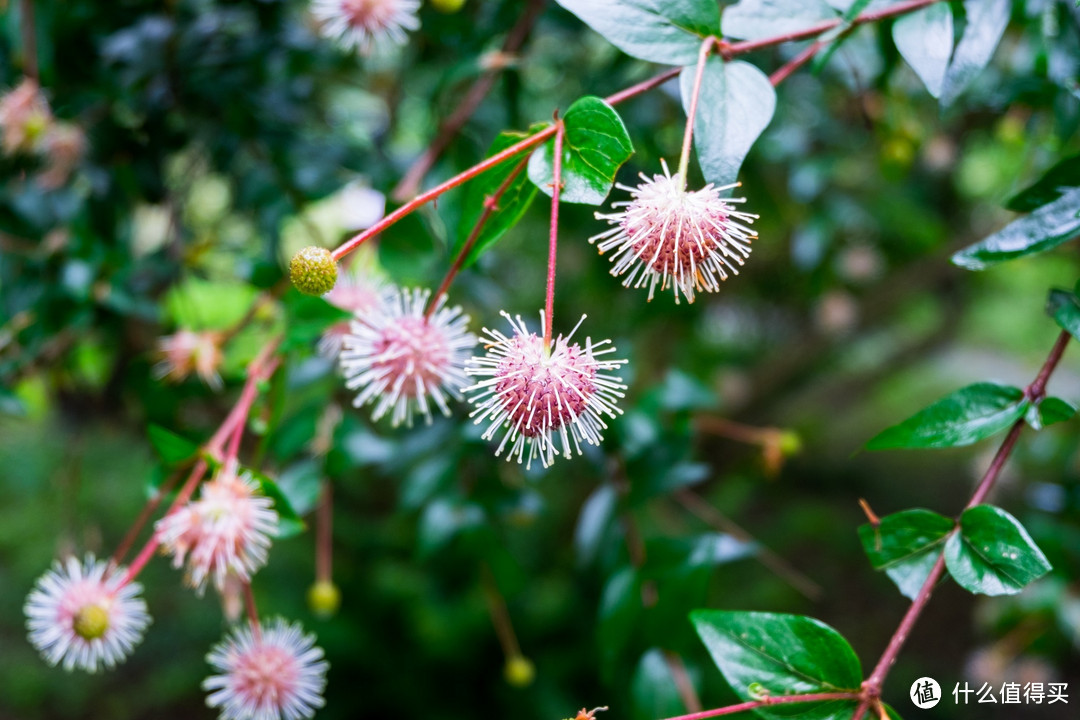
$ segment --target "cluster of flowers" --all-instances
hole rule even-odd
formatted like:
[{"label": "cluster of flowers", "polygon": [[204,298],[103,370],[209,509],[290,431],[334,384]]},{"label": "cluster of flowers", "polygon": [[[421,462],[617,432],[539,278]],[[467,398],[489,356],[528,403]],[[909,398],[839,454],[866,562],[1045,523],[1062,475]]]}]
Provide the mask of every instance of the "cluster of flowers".
[{"label": "cluster of flowers", "polygon": [[[93,672],[121,663],[140,641],[151,620],[136,577],[140,561],[128,568],[87,556],[82,562],[73,557],[58,563],[38,581],[25,603],[30,641],[50,664]],[[186,567],[186,581],[201,595],[210,581],[224,598],[237,593],[266,562],[271,539],[278,533],[278,517],[270,499],[258,493],[258,486],[248,474],[239,472],[234,460],[226,462],[212,479],[202,485],[199,497],[173,510],[157,523],[149,551],[158,546],[173,558],[175,567]],[[264,627],[253,618],[250,625],[237,626],[206,657],[215,672],[203,682],[209,707],[219,708],[222,720],[266,720],[308,718],[323,704],[322,695],[328,666],[312,635],[305,635],[300,625],[277,619]]]}]

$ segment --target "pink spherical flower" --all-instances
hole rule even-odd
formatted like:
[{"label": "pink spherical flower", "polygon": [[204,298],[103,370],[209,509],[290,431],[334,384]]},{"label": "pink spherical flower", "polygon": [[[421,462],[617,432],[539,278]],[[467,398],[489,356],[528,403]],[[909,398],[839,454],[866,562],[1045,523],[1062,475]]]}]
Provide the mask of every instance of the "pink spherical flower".
[{"label": "pink spherical flower", "polygon": [[158,339],[157,352],[160,359],[153,369],[156,378],[179,382],[185,379],[194,372],[208,385],[216,390],[221,389],[222,381],[218,371],[224,361],[224,357],[221,346],[222,338],[220,333],[209,331],[197,332],[181,328],[175,333]]},{"label": "pink spherical flower", "polygon": [[206,660],[219,674],[210,676],[201,684],[204,690],[210,691],[207,701],[208,706],[220,709],[219,720],[296,720],[313,717],[316,708],[324,706],[322,695],[326,683],[325,676],[328,666],[322,650],[314,645],[314,635],[304,635],[300,624],[290,625],[280,618],[268,627],[254,628],[246,625],[235,630],[209,653]]},{"label": "pink spherical flower", "polygon": [[234,575],[247,582],[253,573],[266,564],[271,538],[278,534],[278,515],[272,508],[273,503],[270,499],[257,493],[258,487],[249,474],[238,475],[234,463],[228,463],[213,479],[202,485],[199,499],[192,501],[158,521],[156,528],[159,541],[167,554],[173,555],[174,568],[187,562],[187,581],[201,596],[211,576],[219,592],[224,592],[228,576]]},{"label": "pink spherical flower", "polygon": [[501,429],[506,429],[495,455],[511,445],[506,459],[517,457],[519,464],[527,453],[527,468],[537,456],[547,468],[557,455],[571,457],[572,447],[581,453],[581,441],[599,446],[605,426],[603,416],[614,417],[621,412],[615,404],[626,387],[619,377],[605,373],[625,364],[626,360],[604,360],[599,357],[615,351],[607,339],[595,344],[587,337],[584,346],[570,341],[581,321],[569,335],[556,337],[550,349],[544,347],[543,339],[528,330],[520,316],[513,318],[503,312],[515,332],[509,336],[485,328],[487,355],[471,359],[466,369],[467,374],[485,379],[466,389],[475,408],[471,415],[478,424],[484,421],[491,423],[482,437],[489,440]]},{"label": "pink spherical flower", "polygon": [[57,561],[51,570],[39,579],[27,599],[24,611],[28,619],[29,640],[49,664],[54,665],[62,661],[64,669],[69,671],[76,667],[94,673],[103,665],[109,668],[124,660],[141,639],[150,620],[144,600],[140,597],[141,587],[138,583],[123,583],[125,572],[123,568],[110,569],[107,563],[88,555],[82,564],[72,556],[64,563]]},{"label": "pink spherical flower", "polygon": [[662,163],[664,174],[649,178],[642,174],[642,183],[635,188],[617,186],[631,193],[632,200],[613,204],[613,208],[625,208],[610,214],[596,213],[596,218],[606,220],[614,227],[591,238],[602,254],[612,249],[612,276],[626,275],[623,286],[641,287],[647,284],[651,301],[658,283],[662,292],[671,286],[678,304],[680,293],[693,303],[696,292],[716,292],[729,273],[736,274],[751,252],[750,243],[758,234],[747,226],[759,216],[737,210],[734,205],[745,202],[745,198],[722,198],[721,193],[738,185],[714,187],[711,183],[698,191],[688,191],[679,175],[671,176],[666,163]]},{"label": "pink spherical flower", "polygon": [[430,422],[432,415],[429,398],[444,415],[449,415],[448,397],[460,399],[458,389],[467,381],[463,369],[468,353],[476,345],[477,337],[466,330],[470,318],[459,307],[447,308],[445,294],[439,298],[429,318],[424,315],[430,291],[396,289],[379,310],[354,319],[340,356],[341,366],[348,389],[360,390],[353,403],[356,408],[374,402],[373,419],[378,420],[390,411],[393,425],[411,424],[417,410]]},{"label": "pink spherical flower", "polygon": [[[337,307],[358,317],[376,311],[384,301],[388,286],[373,275],[357,272],[347,272],[340,275],[334,288],[322,298]],[[346,319],[333,325],[324,332],[318,346],[318,352],[326,358],[336,359],[342,350],[344,337],[350,333],[350,321]]]},{"label": "pink spherical flower", "polygon": [[418,29],[420,24],[416,14],[420,6],[419,0],[313,0],[312,13],[320,25],[321,34],[340,43],[348,50],[355,49],[364,54],[369,54],[376,45],[385,42],[401,45],[407,41],[406,32]]}]

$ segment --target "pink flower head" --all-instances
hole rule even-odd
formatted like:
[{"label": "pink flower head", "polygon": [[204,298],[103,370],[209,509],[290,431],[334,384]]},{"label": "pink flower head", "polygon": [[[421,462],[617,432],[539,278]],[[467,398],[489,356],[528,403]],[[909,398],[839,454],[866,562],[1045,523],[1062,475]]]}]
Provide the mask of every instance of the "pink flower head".
[{"label": "pink flower head", "polygon": [[463,369],[468,353],[476,345],[477,337],[466,330],[470,318],[459,307],[447,308],[445,294],[439,298],[430,317],[424,315],[430,291],[418,289],[408,290],[396,289],[378,310],[354,320],[340,357],[347,388],[359,391],[353,403],[356,408],[374,402],[373,419],[377,420],[392,410],[391,419],[394,426],[404,422],[411,426],[414,413],[419,411],[429,423],[432,416],[429,397],[444,415],[449,415],[448,396],[460,399],[459,389],[466,380]]},{"label": "pink flower head", "polygon": [[[351,313],[357,318],[377,310],[384,301],[384,297],[387,293],[387,287],[385,283],[369,274],[354,272],[347,272],[340,275],[334,288],[322,298],[340,309]],[[331,326],[321,337],[318,348],[320,354],[328,358],[336,359],[342,350],[344,337],[350,333],[350,320],[344,320]]]},{"label": "pink flower head", "polygon": [[35,151],[53,120],[49,105],[35,80],[26,77],[17,87],[0,97],[0,146],[6,154]]},{"label": "pink flower head", "polygon": [[262,628],[245,626],[236,629],[209,653],[206,660],[219,674],[208,677],[202,684],[204,690],[211,691],[206,701],[209,707],[220,708],[220,720],[296,720],[313,717],[316,708],[324,706],[322,694],[326,684],[325,676],[328,666],[322,650],[314,645],[314,635],[305,635],[299,623],[291,625],[279,618],[271,626]]},{"label": "pink flower head", "polygon": [[587,337],[584,346],[570,341],[581,321],[568,336],[557,336],[550,349],[544,347],[543,339],[528,330],[520,315],[515,320],[503,312],[515,332],[509,336],[485,328],[486,356],[472,358],[465,371],[468,375],[487,378],[464,390],[475,393],[469,400],[476,406],[471,414],[477,424],[487,420],[490,424],[482,437],[489,440],[503,427],[505,431],[496,452],[497,456],[510,444],[507,460],[516,456],[520,464],[527,450],[527,468],[538,455],[545,468],[550,465],[556,455],[572,456],[572,447],[581,455],[581,441],[599,446],[606,425],[601,416],[614,417],[621,412],[615,404],[625,387],[620,378],[605,372],[625,364],[626,360],[603,360],[598,357],[616,351],[607,339],[595,344]]},{"label": "pink flower head", "polygon": [[627,275],[623,283],[624,287],[648,285],[650,301],[658,284],[663,292],[670,284],[678,304],[680,293],[692,303],[696,292],[716,292],[729,273],[736,274],[751,252],[750,243],[758,234],[747,226],[759,216],[734,209],[736,204],[745,202],[745,198],[722,198],[720,193],[739,185],[715,187],[711,183],[698,191],[687,191],[679,174],[671,177],[666,163],[662,163],[664,174],[649,178],[642,174],[642,183],[636,188],[618,185],[622,189],[631,192],[632,200],[613,204],[613,208],[625,208],[610,214],[596,213],[596,218],[606,220],[614,227],[591,238],[601,253],[612,250],[612,276]]},{"label": "pink flower head", "polygon": [[238,475],[234,463],[228,463],[215,477],[202,486],[199,499],[192,501],[158,521],[156,528],[159,540],[166,553],[173,555],[174,568],[187,562],[187,581],[201,595],[210,576],[219,592],[225,592],[227,579],[232,575],[249,582],[251,575],[267,563],[270,538],[278,534],[278,515],[272,508],[272,500],[257,493],[258,487],[249,474]]},{"label": "pink flower head", "polygon": [[399,45],[406,43],[406,32],[418,29],[420,24],[416,14],[420,6],[419,0],[313,0],[312,13],[321,26],[320,31],[323,36],[338,41],[347,50],[356,49],[363,54],[368,54],[379,44],[387,41]]},{"label": "pink flower head", "polygon": [[110,668],[123,661],[139,642],[150,620],[145,602],[140,596],[141,585],[132,582],[124,583],[124,568],[109,569],[108,564],[89,555],[82,564],[72,556],[64,563],[57,561],[52,568],[38,580],[24,607],[30,641],[51,666],[62,661],[64,669],[69,671],[76,667],[94,673],[103,666]]},{"label": "pink flower head", "polygon": [[159,379],[167,379],[177,383],[184,380],[194,372],[208,385],[215,389],[221,389],[222,381],[218,371],[224,359],[221,347],[222,339],[220,333],[209,331],[197,332],[181,328],[175,333],[158,339],[158,354],[161,360],[155,365],[154,374]]}]

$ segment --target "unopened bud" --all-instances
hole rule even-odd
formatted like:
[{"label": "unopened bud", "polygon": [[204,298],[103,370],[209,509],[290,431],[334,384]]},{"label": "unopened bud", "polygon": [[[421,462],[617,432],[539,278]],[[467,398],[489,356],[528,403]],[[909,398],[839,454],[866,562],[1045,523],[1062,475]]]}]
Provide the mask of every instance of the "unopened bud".
[{"label": "unopened bud", "polygon": [[535,665],[527,658],[520,655],[516,655],[507,660],[504,670],[504,676],[507,682],[514,687],[523,688],[527,687],[532,684],[535,677]]},{"label": "unopened bud", "polygon": [[341,596],[339,589],[330,581],[320,579],[309,588],[307,598],[310,610],[318,617],[325,619],[335,615],[340,606]]},{"label": "unopened bud", "polygon": [[321,296],[334,288],[337,278],[338,271],[336,262],[328,249],[313,246],[309,246],[296,253],[290,263],[290,278],[294,286],[302,293],[314,296]]}]

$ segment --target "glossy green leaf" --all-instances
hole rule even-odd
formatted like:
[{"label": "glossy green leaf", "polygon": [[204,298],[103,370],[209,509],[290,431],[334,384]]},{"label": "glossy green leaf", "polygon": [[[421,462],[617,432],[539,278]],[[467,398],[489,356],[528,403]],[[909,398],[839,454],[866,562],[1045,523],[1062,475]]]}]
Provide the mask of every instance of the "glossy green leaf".
[{"label": "glossy green leaf", "polygon": [[429,555],[445,546],[455,537],[463,532],[483,525],[485,518],[484,510],[475,503],[439,498],[428,504],[421,518],[418,533],[418,547],[421,555]]},{"label": "glossy green leaf", "polygon": [[1007,202],[1006,207],[1011,210],[1018,212],[1031,212],[1058,199],[1066,190],[1074,188],[1080,188],[1080,154],[1068,157],[1058,162],[1049,169],[1032,185],[1014,196]]},{"label": "glossy green leaf", "polygon": [[1025,529],[1013,516],[1001,509],[990,505],[979,505],[965,510],[960,519],[960,531],[951,537],[946,544],[945,551],[946,567],[957,583],[971,592],[993,596],[1019,593],[1027,584],[1051,571],[1052,566]]},{"label": "glossy green leaf", "polygon": [[742,0],[724,10],[721,21],[724,37],[747,40],[753,40],[776,36],[798,31],[822,22],[835,19],[837,15],[825,0]]},{"label": "glossy green leaf", "polygon": [[[713,56],[708,59],[704,72],[695,122],[694,140],[700,166],[706,181],[718,185],[726,185],[735,182],[740,168],[751,147],[771,120],[775,110],[776,98],[775,91],[767,76],[755,66],[743,61],[725,62],[722,58]],[[680,75],[680,87],[684,108],[688,113],[696,72],[696,66],[687,66]]]},{"label": "glossy green leaf", "polygon": [[[471,265],[521,219],[536,196],[536,185],[529,181],[526,173],[523,169],[510,181],[484,225],[464,263],[464,267]],[[524,156],[508,160],[471,181],[466,187],[464,206],[453,251],[454,256],[469,238],[476,224],[483,214],[488,201],[517,169]],[[488,150],[489,157],[542,130],[547,124],[542,124],[530,129],[530,133],[512,132],[501,132]]]},{"label": "glossy green leaf", "polygon": [[963,388],[938,401],[904,421],[881,432],[867,443],[867,449],[874,450],[901,448],[942,448],[968,445],[987,438],[1007,428],[1025,413],[1029,404],[1020,388],[989,383],[978,383]]},{"label": "glossy green leaf", "polygon": [[306,525],[294,509],[286,495],[274,480],[259,471],[249,468],[244,468],[242,472],[249,473],[258,485],[260,493],[272,500],[274,508],[279,517],[278,532],[278,540],[298,535],[306,529]]},{"label": "glossy green leaf", "polygon": [[1080,339],[1080,299],[1072,292],[1054,289],[1049,293],[1046,309],[1048,315],[1063,329],[1069,332],[1075,338]]},{"label": "glossy green leaf", "polygon": [[560,5],[574,14],[591,28],[625,53],[644,60],[671,65],[684,65],[695,62],[703,39],[718,32],[720,23],[717,3],[713,0],[556,0]]},{"label": "glossy green leaf", "polygon": [[812,69],[816,73],[826,66],[831,58],[842,45],[853,26],[852,21],[874,1],[872,0],[854,0],[843,13],[840,24],[820,37],[820,41],[828,41],[827,47],[816,55],[811,62]]},{"label": "glossy green leaf", "polygon": [[965,0],[964,5],[966,19],[962,35],[957,45],[945,76],[941,97],[942,105],[949,106],[989,62],[1008,24],[1012,0]]},{"label": "glossy green leaf", "polygon": [[1046,397],[1037,405],[1030,408],[1025,416],[1028,423],[1035,431],[1051,425],[1069,420],[1077,414],[1077,407],[1065,400],[1057,397]]},{"label": "glossy green leaf", "polygon": [[169,466],[175,466],[195,456],[199,450],[199,445],[160,426],[152,424],[148,426],[148,435],[151,444],[163,462]]},{"label": "glossy green leaf", "polygon": [[[691,620],[714,661],[735,693],[745,701],[759,699],[762,693],[775,696],[790,694],[857,691],[862,681],[860,662],[850,645],[838,632],[818,620],[797,615],[709,610],[697,610],[691,613]],[[758,712],[769,716],[786,717],[796,716],[804,720],[850,719],[856,701],[841,700],[818,703],[777,705]]]},{"label": "glossy green leaf", "polygon": [[635,568],[627,566],[619,569],[610,576],[604,586],[601,596],[598,615],[597,640],[606,667],[612,667],[622,654],[639,625],[643,610],[641,591],[641,580]]},{"label": "glossy green leaf", "polygon": [[582,506],[575,530],[574,540],[578,561],[582,564],[591,563],[597,556],[601,542],[612,522],[617,505],[618,493],[611,484],[602,484],[590,495]]},{"label": "glossy green leaf", "polygon": [[639,720],[652,720],[674,716],[688,712],[682,702],[677,685],[662,650],[653,648],[643,654],[638,664],[631,681],[631,693],[633,700],[633,717]]},{"label": "glossy green leaf", "polygon": [[318,463],[311,459],[304,459],[289,466],[282,471],[278,477],[277,484],[295,513],[299,515],[303,515],[314,510],[320,502],[323,490],[323,479]]},{"label": "glossy green leaf", "polygon": [[949,3],[936,3],[925,8],[900,17],[893,25],[892,33],[894,41],[900,53],[920,78],[932,96],[936,98],[940,96],[943,88],[953,46],[953,16]]},{"label": "glossy green leaf", "polygon": [[952,263],[971,270],[981,270],[1005,261],[1050,250],[1080,234],[1080,188],[1069,188],[1063,190],[1057,199],[1014,221],[989,237],[954,254],[952,258]]},{"label": "glossy green leaf", "polygon": [[874,569],[884,571],[906,597],[914,599],[944,548],[945,541],[954,528],[954,520],[924,509],[911,509],[888,515],[880,519],[880,524],[876,527],[868,523],[859,527],[858,531],[861,543]]},{"label": "glossy green leaf", "polygon": [[241,320],[254,302],[257,291],[247,283],[231,281],[210,281],[195,277],[188,277],[170,289],[164,299],[164,311],[175,326],[195,331],[229,329]]},{"label": "glossy green leaf", "polygon": [[[600,98],[587,96],[576,101],[568,108],[563,120],[565,127],[562,167],[563,187],[560,196],[561,202],[597,205],[602,204],[610,191],[618,170],[633,153],[633,146],[622,120],[613,108]],[[550,197],[554,180],[552,166],[554,141],[553,138],[535,150],[528,163],[528,178]]]}]

